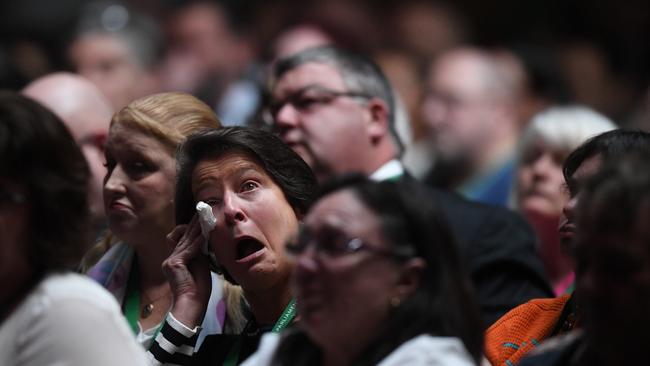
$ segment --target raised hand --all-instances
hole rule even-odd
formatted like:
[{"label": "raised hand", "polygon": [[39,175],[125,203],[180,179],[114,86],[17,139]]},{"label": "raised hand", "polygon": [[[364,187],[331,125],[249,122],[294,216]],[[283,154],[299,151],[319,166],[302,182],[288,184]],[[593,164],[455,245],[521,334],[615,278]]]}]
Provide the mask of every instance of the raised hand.
[{"label": "raised hand", "polygon": [[185,325],[191,328],[201,324],[205,314],[211,291],[211,279],[207,257],[201,251],[204,241],[196,214],[188,225],[178,225],[167,237],[167,242],[173,249],[172,254],[163,262],[162,267],[172,290],[174,302],[171,312],[174,317]]}]

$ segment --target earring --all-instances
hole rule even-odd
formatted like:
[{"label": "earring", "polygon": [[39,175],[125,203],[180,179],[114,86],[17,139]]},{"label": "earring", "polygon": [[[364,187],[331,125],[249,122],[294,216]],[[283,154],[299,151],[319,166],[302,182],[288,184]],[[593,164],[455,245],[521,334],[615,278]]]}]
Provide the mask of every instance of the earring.
[{"label": "earring", "polygon": [[390,299],[390,306],[393,308],[398,308],[401,303],[401,299],[399,297],[395,296]]}]

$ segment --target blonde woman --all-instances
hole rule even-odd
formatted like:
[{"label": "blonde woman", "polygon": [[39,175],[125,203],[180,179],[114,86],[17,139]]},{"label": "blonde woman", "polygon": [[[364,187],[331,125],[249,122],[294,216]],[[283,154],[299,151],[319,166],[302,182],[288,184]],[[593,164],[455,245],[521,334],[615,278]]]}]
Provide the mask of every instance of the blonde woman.
[{"label": "blonde woman", "polygon": [[[176,168],[174,156],[177,146],[193,133],[219,128],[221,124],[211,108],[191,95],[180,93],[164,93],[144,97],[134,101],[112,117],[105,153],[107,172],[104,182],[103,193],[109,232],[102,244],[108,250],[88,272],[90,276],[110,291],[117,299],[139,343],[148,350],[172,305],[172,294],[168,283],[161,269],[162,262],[172,253],[166,242],[166,236],[175,228],[174,211],[174,199]],[[221,333],[225,317],[225,305],[222,299],[222,281],[212,273],[213,292],[202,326],[204,334]]]}]

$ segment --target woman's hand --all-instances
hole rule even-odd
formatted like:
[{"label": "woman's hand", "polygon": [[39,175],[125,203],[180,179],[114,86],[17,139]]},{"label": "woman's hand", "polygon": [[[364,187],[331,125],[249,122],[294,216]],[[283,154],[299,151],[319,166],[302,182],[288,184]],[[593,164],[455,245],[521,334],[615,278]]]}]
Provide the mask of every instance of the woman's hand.
[{"label": "woman's hand", "polygon": [[167,237],[167,243],[173,248],[173,252],[163,263],[162,268],[167,278],[171,288],[174,301],[171,313],[179,321],[190,328],[200,325],[205,315],[211,291],[211,277],[207,258],[201,251],[204,241],[196,214],[188,225],[178,225]]}]

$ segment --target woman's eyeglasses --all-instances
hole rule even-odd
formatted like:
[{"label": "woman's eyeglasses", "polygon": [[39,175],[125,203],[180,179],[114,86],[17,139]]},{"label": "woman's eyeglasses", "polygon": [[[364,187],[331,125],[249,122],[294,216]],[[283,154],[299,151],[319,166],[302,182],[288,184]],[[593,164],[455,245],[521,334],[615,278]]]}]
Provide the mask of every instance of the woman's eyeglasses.
[{"label": "woman's eyeglasses", "polygon": [[385,248],[370,244],[362,239],[357,237],[353,238],[333,237],[325,237],[321,239],[316,239],[302,229],[296,241],[287,243],[285,248],[288,253],[293,256],[299,256],[311,246],[314,246],[315,253],[321,254],[330,258],[334,258],[343,256],[362,251],[370,252],[375,254],[387,256],[402,260],[411,258],[415,255],[411,247],[397,247]]}]

